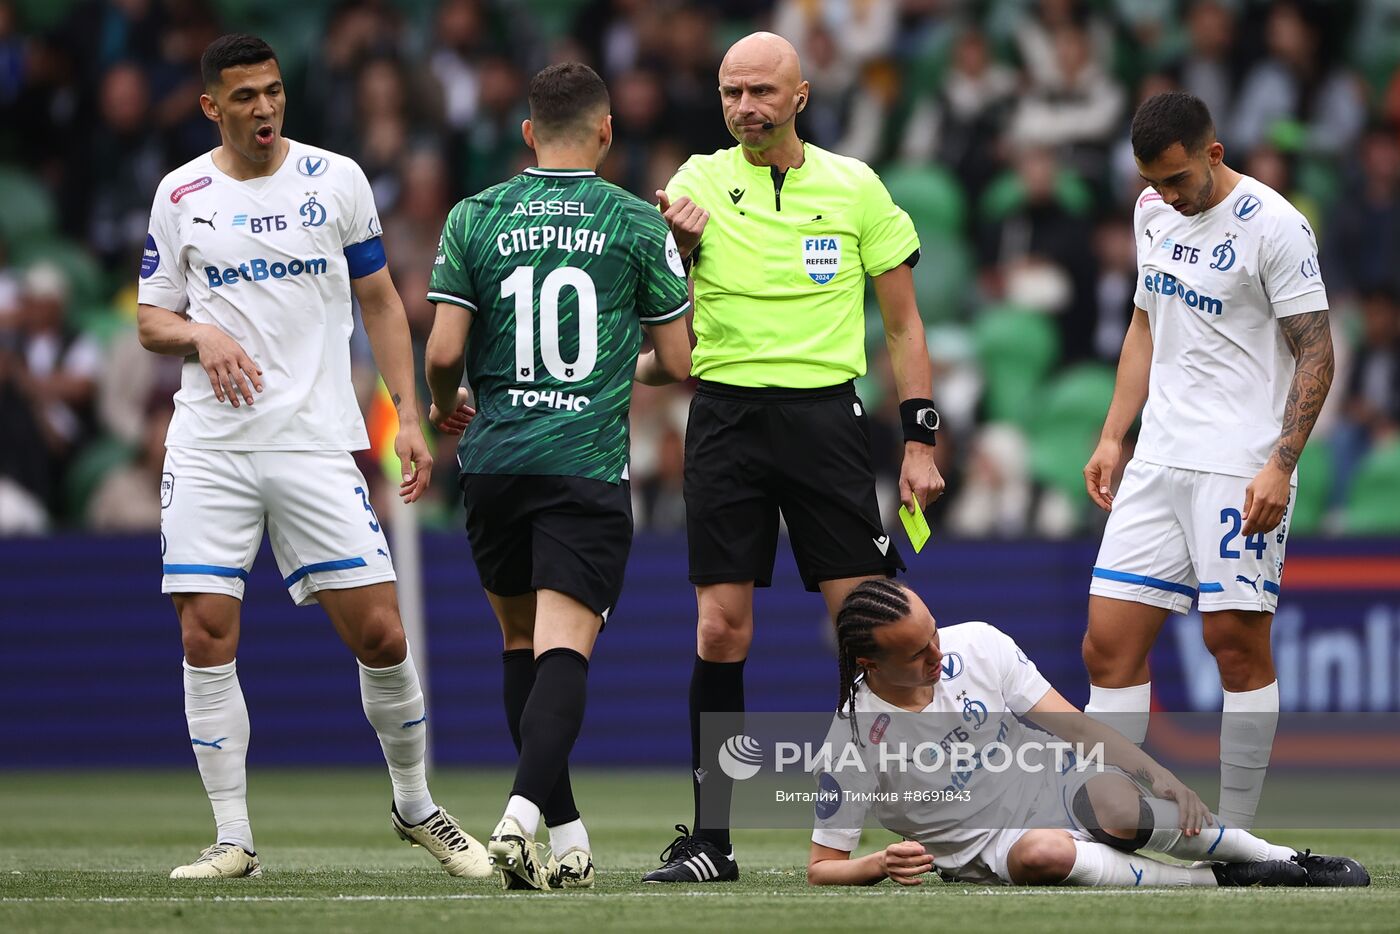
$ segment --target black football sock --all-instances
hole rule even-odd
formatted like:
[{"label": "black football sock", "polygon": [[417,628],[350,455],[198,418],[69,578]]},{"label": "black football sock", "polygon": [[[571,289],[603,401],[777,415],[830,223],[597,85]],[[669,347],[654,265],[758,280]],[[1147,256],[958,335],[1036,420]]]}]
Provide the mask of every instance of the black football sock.
[{"label": "black football sock", "polygon": [[[701,713],[737,713],[731,728],[720,731],[726,736],[742,732],[744,703],[743,680],[744,661],[726,663],[705,661],[697,656],[693,670],[689,701],[692,750],[692,778],[695,806],[694,833],[727,853],[731,850],[729,827],[729,814],[733,783],[718,766],[718,747],[701,752]],[[704,820],[702,820],[702,789],[704,801]]]},{"label": "black football sock", "polygon": [[[511,736],[518,754],[521,748],[520,719],[535,682],[535,661],[532,649],[505,650],[502,655],[504,673],[503,690],[505,711]],[[566,764],[541,811],[546,826],[553,827],[579,819],[580,815],[574,800],[568,770]]]},{"label": "black football sock", "polygon": [[547,801],[566,765],[568,758],[580,730],[584,714],[588,660],[573,649],[557,648],[545,652],[537,658],[535,682],[520,717],[519,726],[521,751],[512,795],[518,795],[538,804]]}]

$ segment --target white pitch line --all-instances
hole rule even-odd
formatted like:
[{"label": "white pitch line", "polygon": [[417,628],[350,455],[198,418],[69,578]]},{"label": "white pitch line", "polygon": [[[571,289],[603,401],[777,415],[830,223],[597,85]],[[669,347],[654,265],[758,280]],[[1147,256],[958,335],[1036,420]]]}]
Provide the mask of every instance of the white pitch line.
[{"label": "white pitch line", "polygon": [[[153,904],[176,903],[199,904],[252,903],[423,902],[478,901],[540,897],[532,893],[492,894],[468,893],[452,893],[439,895],[222,896],[112,896],[72,897],[64,896],[0,897],[0,904],[64,903],[69,904]],[[711,898],[753,898],[810,899],[815,897],[868,898],[902,897],[895,888],[880,892],[836,888],[817,891],[789,892],[649,891],[581,894],[584,899]],[[1201,888],[1123,888],[1083,889],[999,887],[957,891],[946,890],[942,893],[951,896],[1057,897],[1110,896],[1121,897],[1196,896],[1202,894]],[[1243,897],[1244,889],[1220,889],[1215,892],[1231,893],[1225,897]],[[1339,889],[1309,889],[1309,897],[1319,897],[1311,893],[1343,892]],[[941,890],[932,888],[921,891],[937,896]]]}]

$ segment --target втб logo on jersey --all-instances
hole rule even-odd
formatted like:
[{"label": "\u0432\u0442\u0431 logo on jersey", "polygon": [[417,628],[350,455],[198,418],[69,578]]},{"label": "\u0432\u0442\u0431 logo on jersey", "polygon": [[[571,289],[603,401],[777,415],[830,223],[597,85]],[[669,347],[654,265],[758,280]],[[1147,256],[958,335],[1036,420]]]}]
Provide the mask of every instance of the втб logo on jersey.
[{"label": "\u0432\u0442\u0431 logo on jersey", "polygon": [[264,258],[255,258],[240,264],[236,267],[227,267],[221,270],[213,265],[204,267],[209,286],[215,288],[234,285],[242,281],[252,282],[308,275],[320,275],[327,272],[328,264],[327,259],[318,257],[304,260],[294,259],[286,263],[279,261],[270,262]]},{"label": "\u0432\u0442\u0431 logo on jersey", "polygon": [[1147,292],[1161,295],[1165,297],[1175,297],[1190,308],[1217,316],[1223,314],[1223,302],[1216,298],[1199,293],[1169,274],[1154,272],[1144,276],[1143,285]]},{"label": "\u0432\u0442\u0431 logo on jersey", "polygon": [[235,228],[246,227],[252,233],[260,233],[287,230],[286,215],[251,216],[246,214],[235,214],[231,225]]}]

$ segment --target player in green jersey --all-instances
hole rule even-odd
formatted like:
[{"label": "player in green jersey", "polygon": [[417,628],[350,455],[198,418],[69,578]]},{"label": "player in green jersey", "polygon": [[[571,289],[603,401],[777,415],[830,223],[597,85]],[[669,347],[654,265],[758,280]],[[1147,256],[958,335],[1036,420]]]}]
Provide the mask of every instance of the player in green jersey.
[{"label": "player in green jersey", "polygon": [[[545,68],[532,80],[523,134],[539,165],[455,205],[448,217],[427,293],[437,310],[425,362],[433,401],[429,419],[441,430],[463,433],[459,448],[467,527],[475,562],[504,636],[506,716],[520,755],[514,788],[487,850],[505,888],[587,887],[593,880],[591,849],[568,783],[567,759],[582,723],[589,653],[619,593],[633,529],[627,480],[628,412],[633,380],[657,386],[689,376],[688,283],[674,239],[655,207],[598,178],[596,172],[613,139],[607,89],[587,66],[568,62]],[[552,859],[541,866],[533,838],[542,815],[550,831]],[[477,407],[474,419],[461,386],[464,359]],[[640,354],[644,324],[654,348]]]}]

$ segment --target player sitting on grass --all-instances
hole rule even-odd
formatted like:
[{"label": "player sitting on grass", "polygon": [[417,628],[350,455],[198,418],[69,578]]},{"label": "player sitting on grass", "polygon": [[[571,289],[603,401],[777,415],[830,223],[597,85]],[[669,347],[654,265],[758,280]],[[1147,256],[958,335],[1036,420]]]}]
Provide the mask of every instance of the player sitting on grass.
[{"label": "player sitting on grass", "polygon": [[[956,740],[975,747],[976,767],[954,774],[952,757],[941,770],[853,769],[831,766],[821,777],[822,790],[835,792],[837,800],[819,806],[807,874],[811,884],[874,884],[888,877],[902,885],[917,885],[931,869],[948,881],[988,884],[1111,886],[1368,886],[1368,872],[1353,859],[1296,852],[1219,822],[1178,778],[1117,732],[1082,713],[1055,691],[1010,637],[985,622],[970,622],[940,630],[920,597],[894,580],[877,579],[860,583],[844,602],[837,619],[841,703],[828,740],[833,749],[856,740],[864,757],[941,718],[955,723]],[[1097,772],[1087,768],[1028,770],[983,768],[987,746],[998,740],[1014,750],[1036,736],[1023,717],[1071,744],[1103,744],[1105,767]],[[867,811],[873,804],[878,822],[903,839],[880,851],[851,860]],[[1141,849],[1207,863],[1191,866],[1162,863],[1138,854]],[[914,803],[907,792],[945,791],[957,793]]]}]

